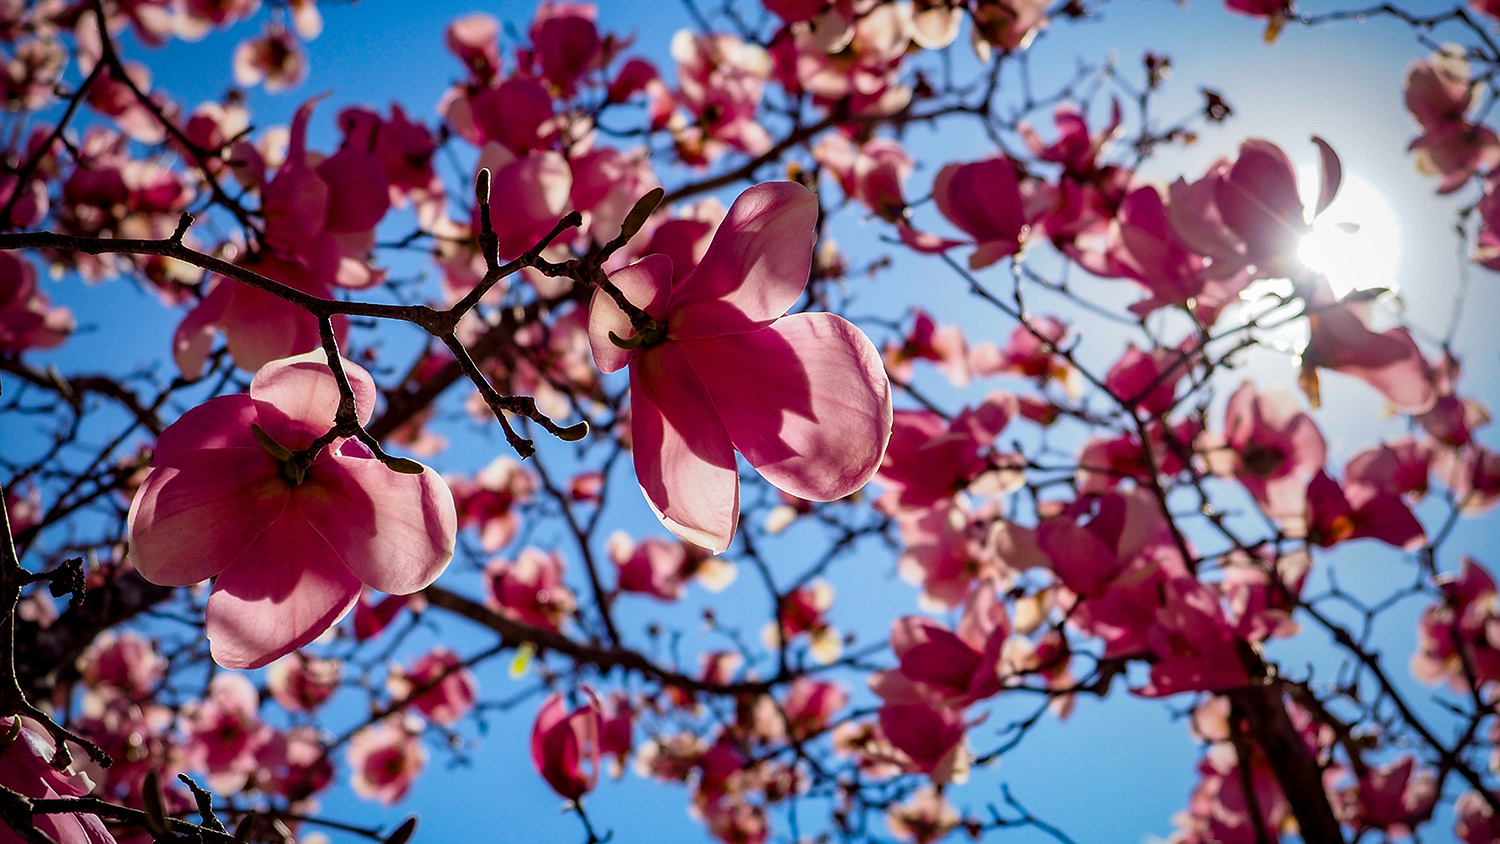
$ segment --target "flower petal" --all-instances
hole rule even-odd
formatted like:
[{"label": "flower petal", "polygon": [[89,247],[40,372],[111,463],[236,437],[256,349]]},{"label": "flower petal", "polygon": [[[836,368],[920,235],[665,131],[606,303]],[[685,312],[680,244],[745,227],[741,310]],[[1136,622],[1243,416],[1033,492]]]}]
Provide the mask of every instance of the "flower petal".
[{"label": "flower petal", "polygon": [[243,556],[219,576],[206,608],[207,633],[215,662],[227,668],[242,669],[258,668],[314,640],[354,607],[360,592],[360,580],[336,560],[330,547],[295,507],[288,507]]},{"label": "flower petal", "polygon": [[[260,425],[283,445],[294,449],[306,447],[314,439],[322,435],[333,425],[339,402],[339,389],[323,351],[316,351],[268,363],[259,370],[251,383],[250,394],[255,403]],[[373,379],[361,366],[345,360],[343,365],[354,392],[360,423],[367,423],[372,415],[377,394]]]},{"label": "flower petal", "polygon": [[878,469],[891,433],[893,416],[889,383],[874,345],[850,322],[830,313],[789,315],[754,333],[678,343],[705,385],[733,445],[768,480],[782,490],[808,500],[836,500],[861,488]]},{"label": "flower petal", "polygon": [[128,519],[131,557],[138,571],[150,582],[168,586],[187,586],[209,578],[239,560],[286,508],[292,489],[281,479],[276,461],[260,445],[189,452],[157,464],[133,500]]},{"label": "flower petal", "polygon": [[721,553],[733,539],[739,513],[739,489],[733,447],[706,388],[675,342],[656,346],[638,356],[631,370],[631,428],[633,457],[639,481],[649,503],[666,526],[679,537]]},{"label": "flower petal", "polygon": [[237,394],[213,398],[185,413],[164,430],[154,446],[153,463],[158,465],[199,450],[260,447],[251,432],[251,425],[257,419],[253,402],[247,394]]},{"label": "flower petal", "polygon": [[[609,280],[631,303],[643,309],[655,319],[664,320],[672,283],[673,264],[666,255],[653,254],[610,274]],[[590,345],[597,366],[603,373],[612,373],[626,366],[635,356],[635,350],[622,349],[609,339],[610,332],[623,339],[631,338],[635,332],[629,318],[604,288],[596,288],[590,304],[588,329]]]},{"label": "flower petal", "polygon": [[752,331],[782,316],[800,298],[808,282],[818,209],[816,195],[793,182],[771,182],[754,186],[736,198],[699,265],[674,289],[669,322],[669,336],[674,339],[706,338]]},{"label": "flower petal", "polygon": [[336,559],[344,564],[360,581],[382,592],[399,595],[414,593],[434,581],[444,570],[454,554],[457,520],[451,492],[433,470],[426,468],[420,476],[395,472],[377,460],[324,453],[328,456],[315,462],[309,469],[306,482],[294,492],[294,502],[315,531],[326,541]]}]

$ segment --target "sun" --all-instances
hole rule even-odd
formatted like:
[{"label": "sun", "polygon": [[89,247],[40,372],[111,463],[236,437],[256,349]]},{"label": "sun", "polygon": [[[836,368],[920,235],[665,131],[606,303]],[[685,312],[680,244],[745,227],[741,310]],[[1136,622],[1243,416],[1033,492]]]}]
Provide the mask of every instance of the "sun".
[{"label": "sun", "polygon": [[[1341,297],[1354,290],[1383,287],[1394,290],[1397,286],[1396,274],[1400,253],[1400,229],[1395,212],[1380,191],[1360,177],[1346,174],[1337,198],[1314,223],[1313,231],[1303,237],[1297,254],[1306,265],[1325,275],[1334,294]],[[1316,168],[1302,167],[1298,174],[1303,196],[1315,195],[1318,176]]]}]

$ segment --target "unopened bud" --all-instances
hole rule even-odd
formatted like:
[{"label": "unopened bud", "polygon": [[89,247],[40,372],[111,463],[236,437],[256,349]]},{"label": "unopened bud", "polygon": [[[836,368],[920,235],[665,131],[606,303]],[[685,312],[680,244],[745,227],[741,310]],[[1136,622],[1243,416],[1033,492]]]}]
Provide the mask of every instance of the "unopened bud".
[{"label": "unopened bud", "polygon": [[481,204],[489,204],[491,191],[491,171],[487,168],[481,168],[478,173],[476,181],[476,199]]}]

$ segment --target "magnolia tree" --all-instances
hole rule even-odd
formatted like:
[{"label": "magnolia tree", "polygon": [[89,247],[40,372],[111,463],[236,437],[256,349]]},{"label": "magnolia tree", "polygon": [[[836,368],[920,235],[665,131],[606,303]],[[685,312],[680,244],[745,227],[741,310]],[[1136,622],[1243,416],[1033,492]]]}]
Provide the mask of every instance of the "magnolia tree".
[{"label": "magnolia tree", "polygon": [[[1210,166],[1175,167],[1205,132],[1234,132],[1232,96],[1170,79],[1169,56],[1072,56],[1073,35],[1139,12],[1074,0],[781,0],[684,8],[685,30],[610,33],[589,3],[549,2],[506,23],[480,11],[401,39],[446,44],[451,85],[437,102],[390,103],[368,89],[296,94],[324,20],[311,0],[0,0],[4,168],[0,172],[0,734],[0,842],[409,840],[404,798],[419,779],[526,777],[555,791],[590,844],[631,820],[596,808],[609,789],[668,792],[710,838],[726,842],[1069,836],[1069,818],[1034,813],[997,768],[1041,733],[1085,769],[1090,751],[1067,744],[1074,707],[1158,704],[1202,750],[1138,762],[1149,776],[1173,768],[1174,842],[1500,841],[1500,619],[1492,548],[1460,547],[1500,498],[1500,457],[1486,445],[1487,415],[1457,336],[1473,293],[1458,285],[1447,325],[1419,325],[1386,288],[1336,286],[1308,249],[1344,178],[1339,150],[1312,136],[1317,178],[1301,180],[1290,153],[1245,127]],[[1463,262],[1500,270],[1500,139],[1485,123],[1500,64],[1494,1],[1437,11],[1386,6],[1305,13],[1280,0],[1227,0],[1239,34],[1265,52],[1385,20],[1421,55],[1404,76],[1410,158],[1451,212]],[[150,64],[219,28],[236,32],[229,94],[196,104],[153,82]],[[528,751],[535,772],[437,771],[483,742]],[[154,294],[147,318],[90,304],[120,285]],[[91,342],[90,327],[131,320],[141,352]],[[1342,587],[1333,557],[1386,573],[1371,591]],[[1048,53],[1079,64],[1049,89],[1028,68]],[[341,788],[400,814],[331,811]],[[1158,116],[1173,87],[1201,99],[1177,121]],[[966,296],[962,326],[934,305],[940,287]],[[1390,412],[1353,426],[1338,410],[1363,400]],[[506,799],[521,826],[558,804]],[[250,103],[286,105],[289,127],[258,120]],[[1257,353],[1296,364],[1247,378]],[[919,152],[918,129],[944,133],[946,150]],[[843,576],[868,587],[841,602],[829,584]],[[830,232],[853,221],[865,235],[841,249]],[[329,25],[386,10],[329,8]],[[1404,300],[1451,295],[1434,282]]]}]

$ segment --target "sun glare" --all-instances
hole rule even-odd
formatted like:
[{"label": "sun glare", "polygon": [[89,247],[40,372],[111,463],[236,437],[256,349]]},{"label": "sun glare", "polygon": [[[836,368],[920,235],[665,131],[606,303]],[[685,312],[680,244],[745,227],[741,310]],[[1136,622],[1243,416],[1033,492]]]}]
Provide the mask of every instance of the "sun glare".
[{"label": "sun glare", "polygon": [[[1303,238],[1298,253],[1303,262],[1326,276],[1335,295],[1342,296],[1354,290],[1379,287],[1396,289],[1396,267],[1399,257],[1400,231],[1395,213],[1382,194],[1369,183],[1358,177],[1346,174],[1336,199],[1314,223],[1314,230]],[[1317,195],[1318,173],[1314,167],[1303,167],[1298,174],[1303,197]]]}]

